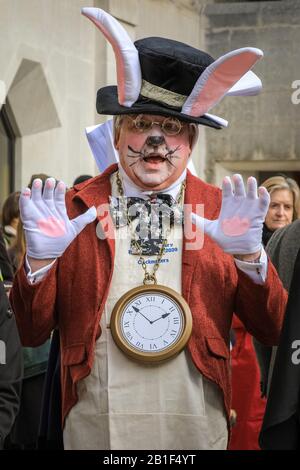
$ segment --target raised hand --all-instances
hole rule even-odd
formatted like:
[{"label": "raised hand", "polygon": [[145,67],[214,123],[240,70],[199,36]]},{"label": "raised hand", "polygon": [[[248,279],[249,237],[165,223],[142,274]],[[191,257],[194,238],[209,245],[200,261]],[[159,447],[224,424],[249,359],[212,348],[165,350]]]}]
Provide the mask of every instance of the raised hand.
[{"label": "raised hand", "polygon": [[55,189],[55,182],[54,178],[48,178],[45,183],[44,190],[42,193],[42,182],[39,178],[34,180],[32,186],[32,191],[28,188],[22,191],[20,198],[20,215],[23,225],[26,239],[27,255],[34,259],[50,259],[60,257],[69,245],[84,228],[86,225],[95,220],[96,216],[96,208],[92,207],[83,214],[72,220],[69,219],[66,209],[65,200],[66,187],[63,182],[59,182]]},{"label": "raised hand", "polygon": [[224,178],[222,186],[222,204],[220,214],[218,219],[211,221],[192,213],[192,221],[206,233],[227,253],[235,255],[244,255],[248,254],[259,253],[262,247],[262,234],[263,224],[269,207],[270,197],[266,189],[261,186],[257,192],[257,183],[254,177],[248,177],[246,194],[242,176],[237,174],[233,176],[234,189],[229,177]]}]

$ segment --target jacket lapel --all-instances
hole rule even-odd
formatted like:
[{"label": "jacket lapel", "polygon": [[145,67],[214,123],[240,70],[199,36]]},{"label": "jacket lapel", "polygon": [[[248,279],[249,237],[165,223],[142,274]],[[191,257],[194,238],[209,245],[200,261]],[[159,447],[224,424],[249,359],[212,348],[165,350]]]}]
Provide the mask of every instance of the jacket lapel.
[{"label": "jacket lapel", "polygon": [[[193,274],[198,258],[195,254],[195,249],[189,249],[189,246],[193,240],[187,239],[186,234],[186,227],[190,227],[189,232],[196,233],[196,230],[200,230],[193,224],[191,224],[190,216],[191,212],[197,212],[197,205],[203,205],[203,212],[201,215],[209,219],[214,219],[218,217],[221,201],[221,191],[217,188],[204,182],[200,179],[191,174],[187,169],[186,187],[184,204],[185,220],[185,227],[183,241],[182,266],[182,293],[187,302],[189,301],[190,288]],[[195,248],[198,251],[203,248]]]},{"label": "jacket lapel", "polygon": [[[184,230],[183,239],[182,264],[182,294],[186,301],[189,302],[189,296],[192,277],[195,266],[196,259],[193,255],[193,250],[186,249],[191,241],[186,238],[186,230]],[[197,191],[195,191],[195,183],[194,178],[191,173],[187,170],[186,186],[184,202],[184,206],[185,228],[187,225],[191,228],[190,213],[195,210],[196,202],[195,194],[197,194]],[[195,230],[195,227],[193,223],[192,229]]]},{"label": "jacket lapel", "polygon": [[111,174],[117,171],[118,165],[114,164],[107,168],[106,171],[99,176],[88,181],[83,185],[81,184],[74,188],[78,192],[72,197],[75,199],[80,199],[85,205],[88,208],[95,206],[97,210],[97,219],[100,226],[97,227],[97,234],[100,239],[104,239],[108,245],[112,264],[113,267],[115,252],[114,224],[109,211],[109,197],[111,194],[111,189],[110,178]]}]

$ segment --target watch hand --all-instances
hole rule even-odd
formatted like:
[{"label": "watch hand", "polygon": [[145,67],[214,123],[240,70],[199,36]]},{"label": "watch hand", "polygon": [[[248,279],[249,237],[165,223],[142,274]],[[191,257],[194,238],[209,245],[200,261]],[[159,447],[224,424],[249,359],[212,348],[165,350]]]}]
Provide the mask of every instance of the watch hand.
[{"label": "watch hand", "polygon": [[171,314],[171,312],[167,313],[166,313],[161,316],[161,318],[165,318]]},{"label": "watch hand", "polygon": [[141,315],[151,324],[154,323],[146,317],[137,307],[133,306],[132,305],[133,310]]},{"label": "watch hand", "polygon": [[153,323],[161,319],[163,319],[170,315],[172,313],[170,312],[168,313],[162,314],[162,315],[153,321],[151,322]]}]

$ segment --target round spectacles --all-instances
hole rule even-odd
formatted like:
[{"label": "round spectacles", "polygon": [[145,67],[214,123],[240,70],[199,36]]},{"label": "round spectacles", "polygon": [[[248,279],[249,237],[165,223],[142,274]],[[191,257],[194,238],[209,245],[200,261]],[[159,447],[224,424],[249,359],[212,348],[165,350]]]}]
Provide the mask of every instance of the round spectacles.
[{"label": "round spectacles", "polygon": [[162,122],[154,121],[150,119],[143,115],[139,115],[134,119],[129,116],[131,123],[131,127],[130,129],[134,131],[139,133],[146,132],[151,129],[155,125],[159,125],[165,135],[173,136],[178,135],[186,124],[181,122],[176,118],[171,117],[165,118]]}]

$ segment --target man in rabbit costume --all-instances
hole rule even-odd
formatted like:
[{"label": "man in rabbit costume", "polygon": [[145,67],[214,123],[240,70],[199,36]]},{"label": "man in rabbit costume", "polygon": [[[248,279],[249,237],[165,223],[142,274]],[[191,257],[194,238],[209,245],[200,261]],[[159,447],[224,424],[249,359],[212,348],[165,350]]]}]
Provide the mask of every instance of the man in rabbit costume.
[{"label": "man in rabbit costume", "polygon": [[[256,179],[249,177],[246,190],[240,175],[224,179],[222,191],[202,181],[185,169],[196,140],[198,123],[218,129],[227,125],[224,120],[207,113],[225,94],[245,95],[258,93],[261,83],[250,69],[263,54],[260,50],[248,47],[227,54],[216,61],[206,53],[179,42],[161,38],[146,38],[133,43],[119,23],[103,10],[84,7],[83,14],[94,22],[114,48],[117,64],[118,86],[99,89],[97,97],[98,113],[114,115],[114,143],[121,162],[110,166],[100,175],[73,188],[65,194],[65,185],[61,182],[55,187],[50,177],[42,193],[39,179],[22,193],[20,206],[27,242],[27,254],[12,291],[12,300],[24,346],[42,345],[54,328],[59,328],[61,348],[62,422],[64,449],[226,449],[228,441],[231,393],[230,386],[229,333],[233,311],[243,321],[249,332],[265,344],[277,344],[286,300],[286,293],[261,245],[262,226],[268,207],[268,193],[262,187],[257,191]],[[171,309],[158,316],[157,304],[143,310],[138,302],[128,312],[131,335],[139,334],[144,327],[144,344],[149,344],[147,333],[154,326],[161,329],[155,341],[161,357],[169,360],[144,362],[127,354],[111,331],[111,314],[120,298],[144,283],[156,283],[173,292],[189,306],[192,318],[191,336],[184,346],[165,358],[160,342],[171,323]],[[167,233],[162,238],[159,225],[157,238],[136,237],[137,220],[121,205],[142,202],[148,207],[162,201],[173,211],[172,200],[179,212],[183,205],[196,212],[199,205],[203,206],[205,218],[198,214],[187,215],[183,226],[175,210]],[[194,245],[184,232],[191,223],[196,235],[203,233],[203,243]],[[103,207],[110,207],[110,214],[102,212]],[[136,355],[142,346],[136,340]],[[141,210],[149,228],[147,214]],[[171,341],[172,331],[164,343]],[[152,302],[150,297],[141,300]]]}]

